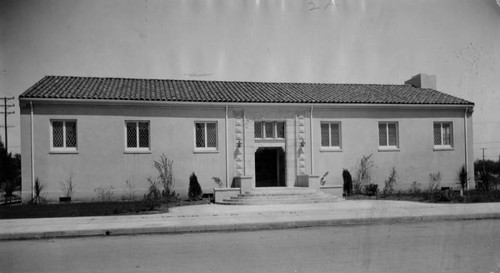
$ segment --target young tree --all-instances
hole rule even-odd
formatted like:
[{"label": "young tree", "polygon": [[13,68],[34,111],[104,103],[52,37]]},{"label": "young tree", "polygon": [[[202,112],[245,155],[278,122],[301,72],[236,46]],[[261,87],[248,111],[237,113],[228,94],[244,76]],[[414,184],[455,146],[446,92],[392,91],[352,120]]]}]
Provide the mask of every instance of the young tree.
[{"label": "young tree", "polygon": [[197,177],[193,171],[189,179],[189,185],[188,194],[189,198],[191,201],[200,200],[202,196],[202,190],[197,178]]}]

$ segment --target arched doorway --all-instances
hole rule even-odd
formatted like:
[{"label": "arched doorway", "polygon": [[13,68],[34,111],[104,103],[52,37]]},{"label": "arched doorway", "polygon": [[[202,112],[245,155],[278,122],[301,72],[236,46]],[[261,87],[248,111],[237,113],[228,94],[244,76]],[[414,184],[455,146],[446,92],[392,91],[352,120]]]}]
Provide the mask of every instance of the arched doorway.
[{"label": "arched doorway", "polygon": [[285,174],[286,170],[285,153],[281,147],[259,147],[255,153],[255,161],[256,187],[286,187],[286,179]]}]

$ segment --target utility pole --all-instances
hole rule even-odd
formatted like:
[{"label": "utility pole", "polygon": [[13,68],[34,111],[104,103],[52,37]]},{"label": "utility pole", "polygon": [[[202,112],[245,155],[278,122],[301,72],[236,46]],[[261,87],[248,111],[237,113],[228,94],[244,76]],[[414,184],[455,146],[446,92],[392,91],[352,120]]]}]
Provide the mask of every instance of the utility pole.
[{"label": "utility pole", "polygon": [[485,156],[484,151],[487,149],[485,148],[479,148],[482,149],[482,155],[483,159],[482,161],[483,169],[483,173],[485,173]]},{"label": "utility pole", "polygon": [[4,107],[4,111],[0,113],[4,115],[4,123],[5,141],[5,148],[8,153],[8,128],[14,127],[15,126],[10,126],[9,127],[7,118],[9,114],[13,114],[16,112],[12,111],[8,112],[8,108],[16,106],[13,104],[8,104],[6,103],[10,100],[14,100],[16,98],[12,97],[10,98],[6,97],[0,98],[3,99],[4,104],[0,106],[2,106]]}]

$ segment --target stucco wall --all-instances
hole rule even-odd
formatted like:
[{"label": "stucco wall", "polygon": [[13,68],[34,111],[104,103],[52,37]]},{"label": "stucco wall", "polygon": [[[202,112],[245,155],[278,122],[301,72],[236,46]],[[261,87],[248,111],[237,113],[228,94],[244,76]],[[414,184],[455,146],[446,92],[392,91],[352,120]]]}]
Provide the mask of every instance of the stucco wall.
[{"label": "stucco wall", "polygon": [[[189,175],[195,171],[204,192],[211,192],[214,186],[211,178],[215,176],[220,178],[225,182],[225,109],[220,107],[207,109],[199,107],[190,108],[182,107],[132,106],[114,106],[110,105],[95,107],[76,105],[48,105],[34,104],[34,165],[35,175],[45,186],[48,199],[58,199],[62,194],[59,183],[72,177],[75,187],[74,200],[96,197],[95,189],[100,186],[115,188],[114,198],[120,198],[124,193],[126,179],[133,182],[139,199],[148,186],[146,178],[158,175],[153,166],[153,160],[158,160],[163,152],[169,159],[174,160],[174,178],[176,191],[183,195],[187,192]],[[50,119],[77,119],[78,153],[74,154],[50,153]],[[139,154],[125,153],[125,124],[126,120],[146,120],[150,122],[150,141],[151,153]],[[194,121],[217,121],[218,153],[199,153],[194,150]],[[21,114],[22,132],[23,188],[24,196],[29,198],[31,186],[30,151],[30,123],[29,108],[24,107]]]},{"label": "stucco wall", "polygon": [[[153,167],[153,160],[158,160],[162,152],[174,161],[175,190],[182,195],[187,194],[189,174],[194,171],[197,175],[204,192],[211,192],[215,186],[211,178],[215,176],[221,178],[224,184],[230,186],[237,171],[237,159],[236,120],[243,119],[244,139],[240,150],[243,154],[243,174],[254,178],[255,152],[259,146],[274,145],[283,146],[286,153],[286,165],[287,187],[294,187],[296,175],[300,172],[298,119],[303,118],[303,134],[306,144],[303,148],[303,172],[321,176],[328,171],[325,186],[342,185],[341,169],[346,168],[355,176],[356,166],[363,155],[373,154],[372,182],[382,188],[391,168],[395,166],[399,176],[396,188],[406,190],[414,180],[420,183],[422,188],[428,184],[429,173],[441,172],[442,185],[454,185],[458,168],[465,162],[464,109],[439,110],[434,108],[359,107],[355,108],[335,107],[313,107],[312,133],[310,119],[311,107],[277,106],[228,107],[228,139],[226,151],[225,106],[200,107],[196,106],[127,105],[101,104],[90,106],[70,104],[45,104],[35,103],[34,108],[34,165],[35,177],[45,184],[47,197],[55,201],[61,196],[60,183],[72,177],[75,187],[74,200],[87,200],[96,197],[95,188],[102,186],[115,188],[114,197],[119,199],[125,192],[127,180],[133,182],[139,199],[148,186],[146,179],[158,175]],[[50,152],[50,119],[77,119],[78,153],[70,154],[59,154]],[[151,153],[141,154],[125,153],[125,124],[126,120],[146,120],[150,122]],[[28,201],[31,194],[31,165],[30,110],[26,103],[21,103],[21,110],[23,199]],[[217,121],[218,151],[214,153],[197,153],[194,148],[194,121]],[[253,140],[255,120],[278,120],[286,122],[286,141],[276,143]],[[399,126],[399,151],[378,151],[378,121],[397,121]],[[341,122],[342,151],[321,151],[320,126],[321,121]],[[435,151],[433,145],[433,125],[435,121],[453,121],[453,149],[448,151]],[[473,173],[472,148],[472,117],[467,118],[469,151],[469,171]]]},{"label": "stucco wall", "polygon": [[[321,176],[328,171],[329,173],[326,178],[326,185],[342,184],[342,172],[344,168],[349,170],[354,179],[357,167],[363,155],[371,155],[374,165],[372,169],[372,183],[378,184],[381,190],[384,185],[384,181],[388,178],[391,168],[395,167],[399,177],[395,189],[408,190],[413,181],[417,181],[423,189],[429,182],[429,174],[440,172],[442,177],[441,186],[456,186],[456,179],[458,170],[465,162],[464,109],[439,110],[426,108],[416,108],[396,109],[392,108],[366,109],[314,109],[313,132],[317,135],[314,150],[321,152],[315,153],[314,164],[314,172]],[[321,151],[319,134],[321,121],[336,121],[341,123],[342,151]],[[399,135],[399,149],[395,151],[385,151],[379,150],[378,121],[398,121]],[[434,150],[433,133],[433,122],[444,121],[453,122],[453,150]],[[467,119],[468,140],[469,146],[468,160],[469,172],[473,174],[472,137],[472,120],[470,115]]]}]

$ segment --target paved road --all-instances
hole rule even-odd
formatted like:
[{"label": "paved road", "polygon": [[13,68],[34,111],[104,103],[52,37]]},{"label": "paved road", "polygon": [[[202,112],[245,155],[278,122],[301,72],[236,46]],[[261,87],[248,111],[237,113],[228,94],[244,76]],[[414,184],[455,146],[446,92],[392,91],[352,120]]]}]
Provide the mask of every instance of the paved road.
[{"label": "paved road", "polygon": [[474,221],[440,222],[362,226],[327,227],[266,231],[247,232],[128,236],[22,241],[8,241],[0,242],[0,272],[7,272],[455,272],[500,272],[500,220],[479,220]]}]

